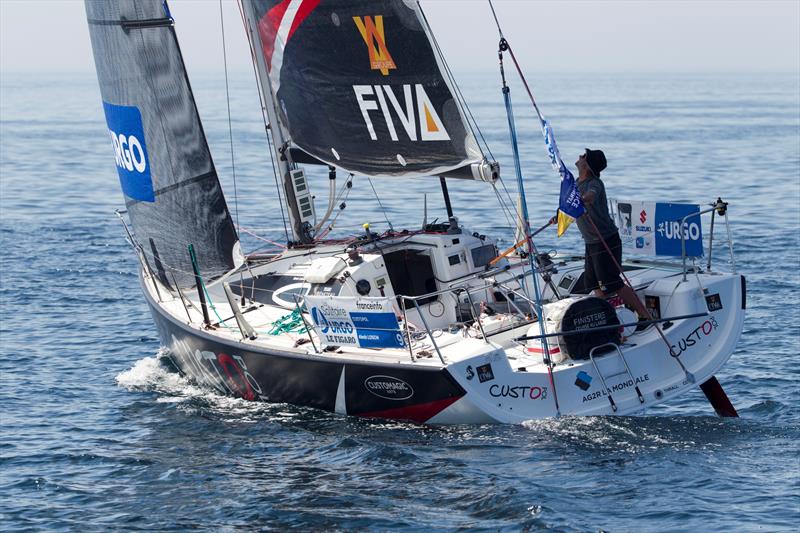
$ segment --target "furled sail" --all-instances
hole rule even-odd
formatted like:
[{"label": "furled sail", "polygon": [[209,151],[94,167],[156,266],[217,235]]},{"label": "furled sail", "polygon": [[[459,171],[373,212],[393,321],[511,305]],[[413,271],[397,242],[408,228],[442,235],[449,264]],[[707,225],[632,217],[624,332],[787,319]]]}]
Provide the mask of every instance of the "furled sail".
[{"label": "furled sail", "polygon": [[226,204],[198,114],[166,2],[159,0],[86,0],[86,10],[102,100],[124,198],[133,229],[151,269],[163,283],[172,286],[173,278],[181,288],[195,285],[188,245],[193,243],[200,272],[204,279],[212,279],[232,269],[240,255],[238,237]]},{"label": "furled sail", "polygon": [[490,181],[497,178],[496,168],[487,163],[469,126],[432,43],[418,6],[413,1],[335,0],[244,0],[251,15],[251,33],[259,37],[255,46],[266,66],[267,80],[262,80],[276,102],[280,121],[292,144],[318,160],[354,173],[389,176],[449,175]]}]

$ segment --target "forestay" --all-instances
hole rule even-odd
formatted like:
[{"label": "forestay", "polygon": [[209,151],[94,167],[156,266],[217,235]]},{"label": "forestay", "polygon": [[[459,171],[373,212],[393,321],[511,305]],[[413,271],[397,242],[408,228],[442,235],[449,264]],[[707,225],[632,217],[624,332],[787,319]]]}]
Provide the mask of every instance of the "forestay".
[{"label": "forestay", "polygon": [[86,9],[98,78],[114,156],[128,212],[137,239],[141,244],[150,267],[163,283],[171,286],[174,278],[181,287],[194,285],[188,245],[194,244],[199,269],[204,278],[211,279],[233,268],[234,258],[240,255],[237,235],[227,207],[199,118],[174,31],[173,23],[165,3],[159,0],[116,1],[86,0]]},{"label": "forestay", "polygon": [[470,168],[451,174],[490,181],[496,179],[497,171],[488,165],[471,131],[429,36],[419,8],[414,2],[358,0],[338,1],[302,0],[244,0],[255,20],[247,20],[258,40],[254,47],[263,57],[268,79],[262,81],[262,90],[276,101],[281,124],[293,144],[320,161],[352,172],[376,176],[440,175],[456,169]]}]

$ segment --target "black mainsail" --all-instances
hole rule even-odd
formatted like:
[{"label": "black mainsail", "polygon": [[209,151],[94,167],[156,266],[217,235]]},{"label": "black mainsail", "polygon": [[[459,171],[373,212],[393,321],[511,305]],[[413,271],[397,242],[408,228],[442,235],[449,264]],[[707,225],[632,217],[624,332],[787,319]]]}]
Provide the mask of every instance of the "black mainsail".
[{"label": "black mainsail", "polygon": [[165,285],[172,286],[173,278],[182,288],[195,285],[188,245],[193,243],[200,272],[205,279],[213,279],[232,269],[240,256],[238,237],[223,195],[190,87],[167,4],[160,0],[113,1],[107,0],[86,0],[86,10],[95,62],[105,113],[125,202],[134,231],[151,269]]},{"label": "black mainsail", "polygon": [[244,0],[251,17],[248,21],[252,35],[257,35],[255,48],[266,71],[266,79],[262,79],[262,90],[268,91],[276,103],[279,122],[291,144],[320,161],[356,173],[377,176],[417,176],[446,174],[490,181],[496,179],[469,127],[429,36],[418,6],[413,2],[361,0]]}]

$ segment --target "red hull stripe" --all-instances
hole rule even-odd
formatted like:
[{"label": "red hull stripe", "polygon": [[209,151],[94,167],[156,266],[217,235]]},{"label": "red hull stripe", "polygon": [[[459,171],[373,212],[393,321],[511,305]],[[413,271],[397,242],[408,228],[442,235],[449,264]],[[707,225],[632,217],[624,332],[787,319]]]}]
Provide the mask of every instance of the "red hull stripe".
[{"label": "red hull stripe", "polygon": [[358,416],[369,418],[383,418],[399,420],[408,420],[419,423],[423,423],[430,419],[457,401],[463,396],[450,397],[451,398],[413,405],[379,411],[358,414]]}]

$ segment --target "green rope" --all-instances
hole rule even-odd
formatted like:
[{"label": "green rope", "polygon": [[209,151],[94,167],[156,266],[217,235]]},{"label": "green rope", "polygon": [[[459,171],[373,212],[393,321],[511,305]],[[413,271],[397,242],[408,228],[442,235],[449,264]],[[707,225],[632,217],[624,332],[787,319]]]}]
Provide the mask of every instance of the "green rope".
[{"label": "green rope", "polygon": [[273,335],[278,335],[284,333],[297,332],[305,327],[299,308],[295,310],[288,314],[271,323],[272,328],[269,330],[268,334]]}]

